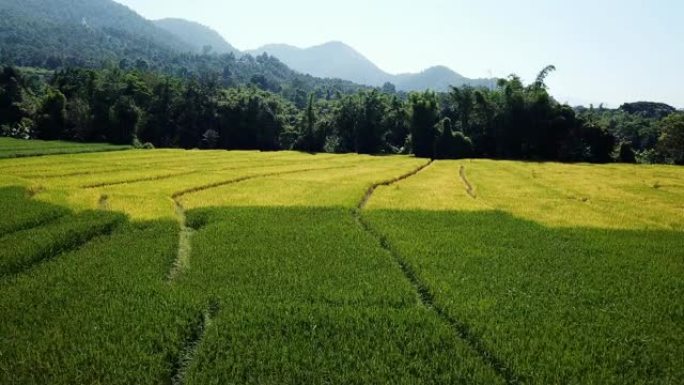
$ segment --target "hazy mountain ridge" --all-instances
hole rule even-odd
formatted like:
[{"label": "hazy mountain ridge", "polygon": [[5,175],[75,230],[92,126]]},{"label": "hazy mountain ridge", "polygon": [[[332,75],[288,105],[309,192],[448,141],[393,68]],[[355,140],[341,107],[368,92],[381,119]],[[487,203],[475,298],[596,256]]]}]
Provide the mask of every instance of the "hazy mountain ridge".
[{"label": "hazy mountain ridge", "polygon": [[331,42],[304,49],[284,44],[276,44],[268,45],[246,52],[253,55],[259,55],[265,53],[276,57],[284,63],[297,71],[319,77],[328,78],[338,78],[352,81],[361,84],[373,86],[380,86],[386,82],[391,82],[393,77],[379,68],[352,48],[341,42]]},{"label": "hazy mountain ridge", "polygon": [[219,54],[234,53],[240,52],[230,44],[216,31],[202,24],[183,19],[173,18],[166,18],[153,21],[156,26],[172,34],[188,45],[194,47],[195,51],[202,52],[205,46],[211,46],[211,52]]},{"label": "hazy mountain ridge", "polygon": [[445,66],[437,66],[429,68],[419,73],[409,73],[394,75],[384,71],[353,48],[341,42],[331,42],[307,48],[300,48],[283,44],[272,44],[245,52],[250,54],[257,55],[264,53],[274,56],[293,69],[314,76],[328,78],[338,78],[352,81],[358,83],[378,87],[387,82],[393,83],[399,91],[421,91],[427,89],[439,91],[446,91],[451,86],[469,85],[479,87],[491,87],[496,84],[496,79],[469,79],[457,73]]}]

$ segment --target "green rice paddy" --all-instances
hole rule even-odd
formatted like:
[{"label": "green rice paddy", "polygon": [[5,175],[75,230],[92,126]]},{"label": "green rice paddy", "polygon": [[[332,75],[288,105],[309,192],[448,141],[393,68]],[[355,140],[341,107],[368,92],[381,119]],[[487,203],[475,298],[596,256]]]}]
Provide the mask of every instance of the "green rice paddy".
[{"label": "green rice paddy", "polygon": [[[0,384],[682,384],[684,372],[684,169],[671,166],[577,165],[479,160],[430,162],[412,157],[175,150],[128,150],[88,153],[88,145],[23,142],[13,152],[10,141],[0,145],[0,220]],[[48,155],[73,145],[71,154]]]}]

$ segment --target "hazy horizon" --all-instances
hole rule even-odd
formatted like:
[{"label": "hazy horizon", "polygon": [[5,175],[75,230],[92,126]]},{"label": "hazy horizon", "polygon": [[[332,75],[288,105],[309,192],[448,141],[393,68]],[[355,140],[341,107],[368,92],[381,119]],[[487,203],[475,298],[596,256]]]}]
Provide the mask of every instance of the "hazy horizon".
[{"label": "hazy horizon", "polygon": [[180,18],[200,23],[218,31],[228,42],[240,50],[252,50],[267,44],[286,44],[301,48],[319,45],[331,41],[340,41],[352,47],[385,71],[394,74],[419,71],[442,64],[469,78],[502,77],[515,73],[530,82],[546,64],[554,64],[559,70],[548,78],[549,91],[558,99],[573,104],[601,104],[616,107],[623,103],[645,100],[668,103],[678,108],[684,108],[684,75],[679,67],[684,61],[684,25],[677,20],[677,15],[684,14],[684,4],[671,1],[607,0],[598,5],[586,0],[570,3],[527,0],[513,4],[501,1],[464,1],[426,0],[418,6],[407,0],[394,1],[382,0],[367,4],[359,0],[323,4],[312,0],[299,0],[275,3],[259,0],[237,4],[226,4],[219,0],[197,0],[191,3],[181,0],[167,0],[162,7],[156,0],[116,0],[149,19]]}]

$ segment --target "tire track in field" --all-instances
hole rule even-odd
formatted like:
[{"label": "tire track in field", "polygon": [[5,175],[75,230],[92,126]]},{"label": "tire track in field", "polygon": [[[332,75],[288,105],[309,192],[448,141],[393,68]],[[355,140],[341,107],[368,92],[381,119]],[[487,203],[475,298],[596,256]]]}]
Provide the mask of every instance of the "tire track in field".
[{"label": "tire track in field", "polygon": [[475,191],[474,187],[467,178],[465,170],[465,166],[461,165],[459,171],[459,175],[461,180],[465,186],[466,190],[466,192],[471,198],[476,199],[477,199],[477,195]]},{"label": "tire track in field", "polygon": [[363,218],[362,212],[375,191],[378,187],[391,185],[414,176],[431,165],[432,161],[408,173],[394,179],[374,184],[367,191],[363,198],[351,213],[361,228],[376,239],[381,247],[388,252],[398,265],[405,277],[415,289],[421,304],[434,312],[442,321],[450,326],[457,336],[467,344],[481,359],[487,365],[509,385],[524,383],[522,378],[517,374],[492,352],[487,349],[481,338],[474,333],[468,324],[449,315],[446,310],[436,303],[434,295],[428,286],[418,275],[411,265],[391,244],[388,238],[373,227],[367,219]]}]

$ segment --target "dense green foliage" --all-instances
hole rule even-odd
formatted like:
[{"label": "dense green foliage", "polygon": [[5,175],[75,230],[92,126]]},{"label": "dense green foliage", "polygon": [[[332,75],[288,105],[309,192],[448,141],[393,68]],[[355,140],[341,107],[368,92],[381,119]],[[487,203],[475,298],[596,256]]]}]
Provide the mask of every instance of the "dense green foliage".
[{"label": "dense green foliage", "polygon": [[101,70],[75,69],[49,73],[5,67],[0,75],[0,123],[4,135],[24,138],[57,139],[124,144],[147,142],[154,146],[194,148],[249,149],[269,150],[296,149],[310,152],[407,153],[430,158],[483,157],[513,159],[605,162],[614,160],[626,162],[682,162],[682,147],[678,125],[682,115],[674,112],[646,116],[640,112],[614,111],[601,108],[576,111],[555,101],[548,93],[542,80],[553,67],[546,68],[534,84],[526,86],[515,76],[500,81],[496,89],[453,88],[447,95],[428,92],[405,95],[385,92],[375,89],[349,94],[334,92],[307,94],[299,88],[291,100],[268,90],[268,84],[258,82],[247,87],[224,87],[218,74],[210,72],[188,78],[178,78],[147,70],[105,69]]},{"label": "dense green foliage", "polygon": [[278,93],[294,101],[298,97],[306,104],[306,94],[313,92],[322,95],[337,92],[349,92],[364,88],[351,82],[335,79],[320,79],[295,72],[273,57],[266,55],[253,56],[249,55],[239,56],[227,49],[218,45],[212,50],[196,47],[197,43],[189,44],[183,39],[145,19],[131,10],[111,0],[53,0],[48,2],[40,0],[3,0],[0,4],[0,63],[57,70],[68,68],[119,68],[123,70],[149,70],[186,79],[208,72],[215,74],[215,81],[223,87],[231,87],[254,84],[263,89]]},{"label": "dense green foliage", "polygon": [[684,115],[671,115],[659,122],[659,126],[661,133],[658,144],[661,151],[678,165],[684,165]]},{"label": "dense green foliage", "polygon": [[0,4],[0,53],[5,60],[11,60],[21,65],[42,66],[53,68],[63,65],[96,65],[105,60],[118,60],[122,58],[169,59],[174,52],[190,52],[192,48],[126,7],[115,2],[107,0],[3,0]]},{"label": "dense green foliage", "polygon": [[578,115],[592,124],[603,127],[612,134],[620,145],[617,159],[623,159],[619,154],[633,152],[635,153],[635,159],[643,163],[652,163],[677,162],[676,153],[684,148],[681,144],[663,137],[669,127],[674,126],[676,121],[681,121],[683,114],[670,106],[658,103],[641,102],[625,104],[617,109],[608,109],[603,106],[577,109]]},{"label": "dense green foliage", "polygon": [[231,45],[217,32],[201,24],[182,19],[172,18],[166,18],[159,20],[152,21],[156,26],[169,32],[187,44],[193,46],[197,52],[201,52],[206,54],[213,53],[223,54],[230,53],[239,54],[239,51]]}]

